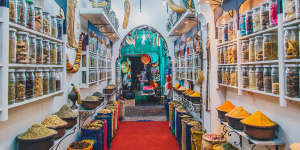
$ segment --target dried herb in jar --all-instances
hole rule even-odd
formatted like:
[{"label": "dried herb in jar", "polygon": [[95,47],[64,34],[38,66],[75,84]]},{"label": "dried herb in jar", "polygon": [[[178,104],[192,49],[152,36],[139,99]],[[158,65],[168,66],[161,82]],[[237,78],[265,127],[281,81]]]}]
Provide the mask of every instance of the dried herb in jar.
[{"label": "dried herb in jar", "polygon": [[15,14],[17,14],[16,1],[17,0],[9,0],[9,20],[14,23],[16,23],[16,19],[17,15]]},{"label": "dried herb in jar", "polygon": [[275,94],[279,94],[279,72],[278,67],[277,65],[273,65],[272,68],[272,77],[271,75],[272,83],[272,93]]},{"label": "dried herb in jar", "polygon": [[264,67],[264,75],[263,73],[264,77],[263,75],[264,81],[264,91],[268,93],[272,93],[272,85],[271,74],[272,74],[271,70],[271,66],[268,65]]},{"label": "dried herb in jar", "polygon": [[38,97],[43,95],[43,82],[41,70],[39,70],[35,72],[35,76],[34,89],[34,97]]},{"label": "dried herb in jar", "polygon": [[263,70],[263,66],[258,66],[256,69],[256,74],[255,72],[256,76],[256,90],[263,91],[264,91],[264,85]]},{"label": "dried herb in jar", "polygon": [[30,70],[26,72],[26,99],[29,99],[34,97],[34,77],[33,70]]},{"label": "dried herb in jar", "polygon": [[299,88],[299,78],[298,65],[290,64],[292,65],[287,65],[286,74],[286,95],[289,97],[293,97],[291,98],[297,97]]}]

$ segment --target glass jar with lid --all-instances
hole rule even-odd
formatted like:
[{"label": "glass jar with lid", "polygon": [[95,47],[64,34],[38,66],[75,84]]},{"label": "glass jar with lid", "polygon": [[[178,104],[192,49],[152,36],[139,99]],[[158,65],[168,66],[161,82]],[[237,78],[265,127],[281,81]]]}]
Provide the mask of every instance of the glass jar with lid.
[{"label": "glass jar with lid", "polygon": [[51,27],[50,24],[51,23],[50,20],[51,20],[50,15],[49,13],[44,11],[43,14],[43,33],[47,35],[50,35],[50,31],[51,33],[50,28]]},{"label": "glass jar with lid", "polygon": [[23,26],[26,26],[27,25],[27,21],[26,16],[27,18],[27,13],[26,8],[27,8],[25,0],[17,0],[17,23]]},{"label": "glass jar with lid", "polygon": [[50,42],[50,64],[52,65],[56,65],[57,63],[57,46],[55,42]]},{"label": "glass jar with lid", "polygon": [[224,46],[223,49],[224,61],[225,63],[223,64],[229,64],[228,53],[228,46]]},{"label": "glass jar with lid", "polygon": [[218,64],[221,64],[221,48],[218,48]]},{"label": "glass jar with lid", "polygon": [[16,29],[10,28],[9,31],[9,63],[15,63],[16,61],[16,43],[17,39],[16,36]]},{"label": "glass jar with lid", "polygon": [[223,67],[222,70],[222,82],[223,84],[227,84],[226,77],[226,67]]},{"label": "glass jar with lid", "polygon": [[57,18],[55,16],[51,16],[51,36],[55,38],[57,38]]},{"label": "glass jar with lid", "polygon": [[232,66],[230,71],[231,73],[230,72],[231,76],[230,78],[231,80],[231,86],[235,86],[236,88],[237,84],[237,74],[236,67],[234,66]]},{"label": "glass jar with lid", "polygon": [[284,10],[283,9],[284,15],[284,21],[287,22],[295,19],[296,17],[296,15],[295,0],[283,0],[283,4]]},{"label": "glass jar with lid", "polygon": [[242,69],[242,84],[243,88],[247,88],[248,90],[249,86],[249,70],[248,66],[243,66]]},{"label": "glass jar with lid", "polygon": [[269,0],[269,17],[270,27],[277,26],[278,24],[278,17],[277,13],[278,11],[278,7],[277,0]]},{"label": "glass jar with lid", "polygon": [[44,40],[43,43],[43,64],[49,64],[50,63],[49,59],[50,61],[50,45],[48,40]]},{"label": "glass jar with lid", "polygon": [[34,85],[35,79],[34,74],[34,70],[27,70],[26,73],[26,99],[30,99],[34,97]]},{"label": "glass jar with lid", "polygon": [[293,26],[285,29],[284,38],[285,48],[284,46],[285,55],[285,59],[295,59],[299,57],[299,41],[298,32],[298,28],[297,26]]},{"label": "glass jar with lid", "polygon": [[226,70],[225,74],[226,76],[226,84],[229,85],[231,84],[231,77],[230,72],[231,74],[230,70],[231,72],[231,67],[227,67]]},{"label": "glass jar with lid", "polygon": [[26,1],[27,3],[27,28],[34,30],[35,30],[35,17],[34,2],[32,1]]},{"label": "glass jar with lid", "polygon": [[57,18],[57,38],[61,40],[62,40],[63,32],[63,19]]},{"label": "glass jar with lid", "polygon": [[279,94],[279,74],[278,65],[273,65],[271,66],[272,68],[271,76],[272,84],[272,93],[275,94]]},{"label": "glass jar with lid", "polygon": [[264,65],[263,81],[264,79],[263,84],[264,82],[264,92],[271,93],[272,93],[272,81],[271,77],[272,73],[272,67],[270,65],[266,65],[265,67]]},{"label": "glass jar with lid", "polygon": [[[221,47],[220,49],[221,55],[220,53],[221,57],[220,55],[221,59],[221,63],[219,64],[225,64],[224,51],[224,47]],[[199,57],[199,56],[198,55],[198,57]]]},{"label": "glass jar with lid", "polygon": [[63,70],[62,69],[58,69],[56,73],[56,91],[60,91],[61,90],[62,82],[61,82]]},{"label": "glass jar with lid", "polygon": [[22,32],[20,31],[18,32],[17,33],[17,39],[16,56],[16,63],[19,63],[24,64],[28,63],[28,35],[26,32]]},{"label": "glass jar with lid", "polygon": [[263,61],[263,36],[256,36],[255,39],[255,49],[256,61]]},{"label": "glass jar with lid", "polygon": [[256,90],[263,91],[264,91],[264,79],[263,77],[264,69],[262,65],[260,65],[256,67],[256,73],[255,71],[256,79]]},{"label": "glass jar with lid", "polygon": [[240,24],[239,22],[240,28],[240,32],[241,36],[245,36],[247,34],[246,29],[246,14],[242,14],[240,17]]},{"label": "glass jar with lid", "polygon": [[234,63],[233,50],[233,44],[232,44],[228,46],[228,55],[229,59],[228,57],[229,61],[229,64],[233,64]]},{"label": "glass jar with lid", "polygon": [[299,88],[298,90],[299,86],[299,74],[298,69],[299,69],[297,64],[290,64],[286,65],[286,89],[285,87],[286,92],[286,96],[293,98],[297,97],[298,96]]},{"label": "glass jar with lid", "polygon": [[41,7],[37,6],[34,7],[35,13],[35,30],[39,32],[43,33],[43,11]]},{"label": "glass jar with lid", "polygon": [[255,90],[256,90],[256,67],[255,66],[251,66],[249,70],[249,85],[250,89]]},{"label": "glass jar with lid", "polygon": [[234,30],[234,25],[233,21],[230,21],[228,24],[228,36],[230,41],[234,40],[234,33],[235,35]]},{"label": "glass jar with lid", "polygon": [[50,69],[49,85],[49,89],[50,93],[54,93],[56,90],[56,73],[55,69]]},{"label": "glass jar with lid", "polygon": [[218,42],[221,43],[223,42],[224,35],[223,37],[224,34],[223,29],[223,27],[218,27]]},{"label": "glass jar with lid", "polygon": [[38,37],[36,39],[36,64],[42,64],[43,58],[42,60],[43,56],[43,39]]},{"label": "glass jar with lid", "polygon": [[49,70],[45,69],[44,71],[43,69],[43,75],[42,73],[43,77],[43,85],[42,83],[43,87],[43,95],[45,95],[49,94]]},{"label": "glass jar with lid", "polygon": [[237,63],[237,44],[233,44],[233,52],[234,62],[232,63]]},{"label": "glass jar with lid", "polygon": [[228,33],[228,24],[224,24],[223,33],[224,31],[224,42],[228,41],[229,40]]},{"label": "glass jar with lid", "polygon": [[36,36],[34,35],[29,35],[29,56],[28,63],[31,64],[35,64],[36,62]]},{"label": "glass jar with lid", "polygon": [[10,21],[14,23],[18,23],[16,22],[17,18],[17,10],[16,6],[17,4],[16,0],[9,0],[9,21]]},{"label": "glass jar with lid", "polygon": [[247,35],[254,33],[253,32],[253,20],[252,16],[253,12],[254,11],[250,10],[248,12],[247,10],[246,17],[246,29]]},{"label": "glass jar with lid", "polygon": [[15,77],[15,70],[13,69],[9,69],[8,72],[8,105],[14,104],[15,102],[16,95],[15,90],[15,83],[16,85],[15,80],[16,82]]},{"label": "glass jar with lid", "polygon": [[222,82],[222,67],[219,67],[218,70],[218,83],[221,84]]},{"label": "glass jar with lid", "polygon": [[23,69],[17,69],[16,72],[16,79],[15,86],[16,98],[15,102],[17,103],[22,102],[25,100],[25,93],[26,81],[25,70]]},{"label": "glass jar with lid", "polygon": [[267,2],[261,4],[261,10],[260,8],[261,12],[261,17],[260,15],[261,21],[260,21],[261,23],[261,29],[264,30],[269,28],[269,3]]},{"label": "glass jar with lid", "polygon": [[62,44],[58,44],[57,47],[57,65],[62,65],[62,61],[63,49],[63,45]]},{"label": "glass jar with lid", "polygon": [[242,62],[245,63],[249,62],[249,41],[247,40],[243,40],[242,43]]},{"label": "glass jar with lid", "polygon": [[257,32],[261,30],[260,15],[260,7],[257,7],[253,8],[253,26],[254,32]]},{"label": "glass jar with lid", "polygon": [[43,77],[42,72],[44,71],[40,69],[36,69],[38,70],[35,70],[35,75],[34,90],[34,97],[38,97],[43,95]]},{"label": "glass jar with lid", "polygon": [[255,38],[250,38],[249,43],[249,62],[255,62],[255,56],[256,58],[255,53]]},{"label": "glass jar with lid", "polygon": [[264,60],[277,60],[277,44],[276,40],[275,33],[268,33],[263,35],[263,56]]}]

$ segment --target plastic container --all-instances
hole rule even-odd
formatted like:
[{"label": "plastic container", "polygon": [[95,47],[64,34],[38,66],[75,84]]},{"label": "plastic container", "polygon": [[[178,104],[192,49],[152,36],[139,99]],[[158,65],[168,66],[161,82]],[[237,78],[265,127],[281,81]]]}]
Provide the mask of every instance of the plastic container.
[{"label": "plastic container", "polygon": [[56,71],[54,69],[50,69],[49,84],[49,89],[50,93],[54,93],[56,90]]},{"label": "plastic container", "polygon": [[299,71],[298,65],[294,64],[288,64],[290,65],[286,65],[286,89],[285,87],[286,92],[286,96],[294,98],[298,96],[299,88],[298,90],[299,86],[299,73],[298,69]]},{"label": "plastic container", "polygon": [[36,38],[36,64],[43,64],[43,42],[42,38]]},{"label": "plastic container", "polygon": [[250,89],[255,90],[256,90],[256,67],[254,66],[250,66],[249,73],[249,85]]},{"label": "plastic container", "polygon": [[15,102],[17,103],[22,102],[25,100],[25,93],[26,81],[25,70],[23,69],[17,69],[16,72],[16,80],[15,84],[16,94],[16,98]]},{"label": "plastic container", "polygon": [[272,93],[272,77],[271,79],[272,73],[272,67],[270,65],[266,65],[265,67],[264,65],[263,81],[264,79],[263,83],[264,81],[264,91],[268,93]]},{"label": "plastic container", "polygon": [[36,43],[36,36],[32,35],[29,35],[29,54],[28,63],[31,64],[36,64],[36,46],[37,48]]},{"label": "plastic container", "polygon": [[252,16],[253,12],[254,11],[250,10],[248,12],[247,10],[246,17],[246,29],[247,35],[254,33],[253,32],[253,20]]},{"label": "plastic container", "polygon": [[49,94],[49,70],[45,69],[44,71],[43,69],[43,75],[42,73],[43,77],[43,85],[42,83],[43,87],[43,95],[45,95]]},{"label": "plastic container", "polygon": [[248,90],[249,86],[249,70],[248,66],[243,66],[242,69],[242,86],[243,88],[247,88]]},{"label": "plastic container", "polygon": [[15,76],[15,70],[13,69],[9,69],[8,76],[8,105],[14,104],[15,102],[16,95],[15,90],[15,81],[16,83]]},{"label": "plastic container", "polygon": [[296,8],[295,4],[296,6],[295,0],[283,0],[283,4],[284,10],[283,9],[284,15],[284,21],[287,22],[295,19],[296,17]]},{"label": "plastic container", "polygon": [[249,62],[249,41],[247,40],[243,40],[242,43],[242,62],[245,63]]},{"label": "plastic container", "polygon": [[17,23],[17,4],[16,0],[9,0],[9,21],[15,23]]},{"label": "plastic container", "polygon": [[27,17],[26,19],[27,15],[27,11],[26,10],[27,6],[25,0],[17,0],[17,23],[23,26],[27,26]]},{"label": "plastic container", "polygon": [[43,58],[42,56],[43,60],[43,64],[49,64],[50,62],[50,45],[48,40],[44,40],[43,43],[43,56],[42,54]]},{"label": "plastic container", "polygon": [[43,33],[43,11],[41,7],[37,6],[34,7],[35,13],[35,30],[39,32]]},{"label": "plastic container", "polygon": [[55,16],[51,16],[51,36],[55,38],[57,38],[57,20]]},{"label": "plastic container", "polygon": [[50,64],[52,65],[56,65],[57,63],[57,46],[55,42],[50,42]]},{"label": "plastic container", "polygon": [[263,61],[263,36],[256,36],[255,39],[255,47],[256,61]]},{"label": "plastic container", "polygon": [[262,65],[260,65],[256,67],[256,73],[255,71],[256,79],[256,90],[263,91],[264,91],[264,76],[263,78],[264,69]]},{"label": "plastic container", "polygon": [[28,34],[26,32],[22,32],[20,31],[18,32],[17,33],[17,39],[16,56],[16,63],[27,64],[28,62],[28,44],[29,46],[28,39]]},{"label": "plastic container", "polygon": [[35,17],[34,2],[32,1],[26,1],[27,7],[27,28],[34,30],[35,30]]},{"label": "plastic container", "polygon": [[249,43],[249,62],[255,62],[256,61],[255,58],[256,57],[255,54],[255,38],[250,38]]},{"label": "plastic container", "polygon": [[272,81],[272,93],[275,94],[279,94],[279,74],[278,65],[272,65],[271,79]]},{"label": "plastic container", "polygon": [[10,28],[9,31],[9,63],[15,63],[16,61],[16,44],[17,40],[16,35],[16,29]]},{"label": "plastic container", "polygon": [[34,97],[38,97],[43,95],[43,80],[42,71],[43,70],[39,69],[35,71],[35,75],[34,90]]},{"label": "plastic container", "polygon": [[51,31],[50,30],[51,26],[50,23],[51,25],[51,21],[50,14],[48,12],[43,12],[43,33],[50,36]]},{"label": "plastic container", "polygon": [[264,34],[263,37],[263,56],[264,60],[276,60],[278,59],[277,46],[276,34],[274,33],[267,33],[269,34]]},{"label": "plastic container", "polygon": [[269,3],[267,2],[261,4],[261,10],[260,8],[261,14],[260,18],[261,20],[261,29],[264,30],[269,28],[270,27],[269,23],[270,25],[269,20]]},{"label": "plastic container", "polygon": [[242,14],[240,17],[240,23],[239,21],[240,27],[240,32],[241,36],[245,36],[247,34],[246,27],[246,14]]},{"label": "plastic container", "polygon": [[299,57],[299,41],[298,32],[298,28],[297,26],[293,26],[285,29],[284,38],[285,47],[284,45],[285,57],[285,59],[295,59]]},{"label": "plastic container", "polygon": [[277,26],[278,24],[278,14],[277,16],[278,11],[278,7],[277,0],[269,0],[269,17],[270,27]]},{"label": "plastic container", "polygon": [[253,8],[253,28],[254,32],[257,32],[261,30],[260,14],[260,7],[257,7]]}]

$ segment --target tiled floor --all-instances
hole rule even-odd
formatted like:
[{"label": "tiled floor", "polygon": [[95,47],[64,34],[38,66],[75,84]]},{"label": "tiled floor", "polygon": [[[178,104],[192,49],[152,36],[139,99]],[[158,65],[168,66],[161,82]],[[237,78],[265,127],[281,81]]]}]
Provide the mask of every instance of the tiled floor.
[{"label": "tiled floor", "polygon": [[144,116],[139,116],[137,117],[126,117],[121,121],[137,121],[144,120],[159,121],[166,121],[166,119],[167,121],[166,116],[148,116],[142,117]]}]

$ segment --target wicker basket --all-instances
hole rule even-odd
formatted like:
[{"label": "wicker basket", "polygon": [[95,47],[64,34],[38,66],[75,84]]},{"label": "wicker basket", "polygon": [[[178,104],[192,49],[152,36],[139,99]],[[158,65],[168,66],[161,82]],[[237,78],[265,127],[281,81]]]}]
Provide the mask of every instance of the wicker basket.
[{"label": "wicker basket", "polygon": [[218,113],[218,116],[221,121],[226,122],[228,121],[226,116],[224,115],[228,112],[221,111],[217,109]]},{"label": "wicker basket", "polygon": [[47,137],[37,139],[27,140],[21,139],[17,137],[17,141],[18,145],[17,143],[18,150],[48,150],[53,146],[54,142],[54,136],[57,134],[52,135]]},{"label": "wicker basket", "polygon": [[77,117],[72,117],[70,118],[61,118],[65,121],[68,122],[67,126],[66,127],[67,129],[71,128],[75,125],[77,124]]},{"label": "wicker basket", "polygon": [[277,125],[276,125],[269,127],[264,127],[252,126],[244,124],[243,123],[244,131],[249,137],[250,137],[254,139],[261,140],[271,140],[275,138],[276,136]]},{"label": "wicker basket", "polygon": [[81,106],[86,109],[88,109],[88,110],[97,108],[101,103],[100,101],[82,101],[82,102]]},{"label": "wicker basket", "polygon": [[62,125],[64,126],[53,127],[49,127],[47,128],[53,129],[57,131],[57,133],[54,137],[54,139],[56,139],[60,138],[64,136],[67,125]]},{"label": "wicker basket", "polygon": [[234,129],[239,130],[243,130],[243,126],[241,122],[239,122],[243,119],[235,118],[234,118],[226,116],[228,121],[228,125],[232,127]]}]

